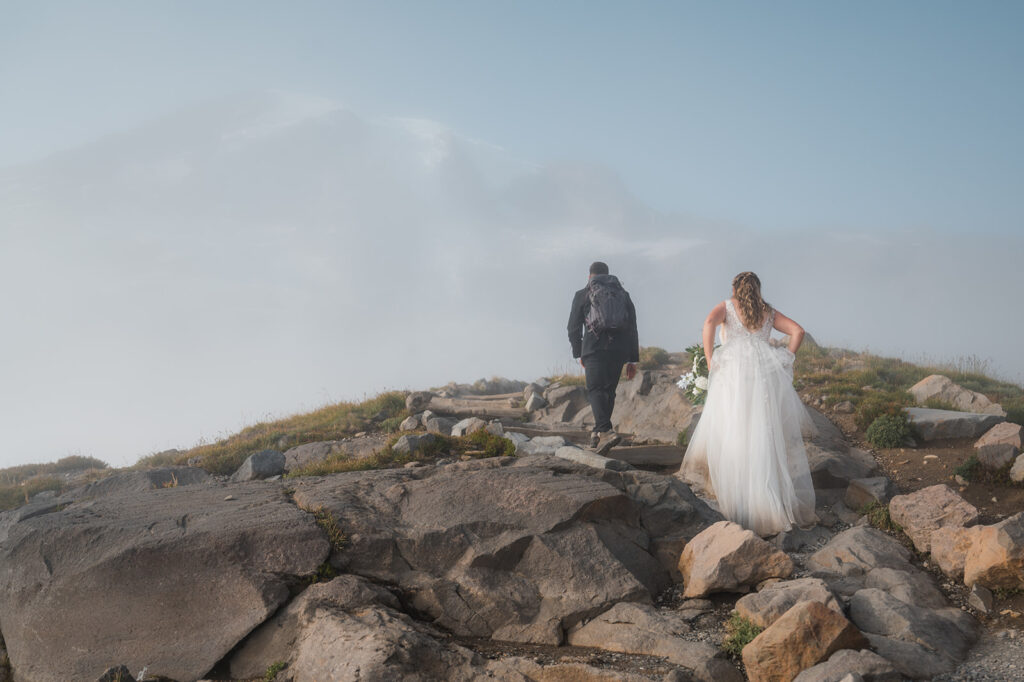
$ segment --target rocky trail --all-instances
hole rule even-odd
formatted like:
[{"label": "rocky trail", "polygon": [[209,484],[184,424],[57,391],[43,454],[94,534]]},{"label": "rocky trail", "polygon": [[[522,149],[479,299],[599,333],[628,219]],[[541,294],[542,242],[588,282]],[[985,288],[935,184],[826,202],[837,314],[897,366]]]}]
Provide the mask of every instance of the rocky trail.
[{"label": "rocky trail", "polygon": [[[620,386],[615,418],[629,440],[603,457],[582,448],[592,421],[581,386],[502,383],[483,395],[456,386],[408,395],[409,416],[394,447],[412,460],[399,467],[293,478],[280,476],[331,456],[370,457],[389,442],[381,433],[254,454],[233,477],[213,476],[194,466],[120,472],[61,494],[39,494],[23,507],[0,515],[0,628],[14,680],[34,682],[111,679],[232,680],[743,680],[1024,680],[1024,641],[1012,605],[1024,586],[1024,514],[983,514],[956,489],[940,483],[914,488],[887,475],[886,459],[855,445],[824,413],[809,407],[818,431],[806,444],[818,498],[819,525],[763,539],[727,521],[673,474],[683,455],[676,438],[691,429],[700,413],[675,388],[673,371],[645,371]],[[486,431],[515,443],[515,457],[449,457],[428,454],[430,437]],[[731,617],[761,632],[735,656],[724,652]]]}]

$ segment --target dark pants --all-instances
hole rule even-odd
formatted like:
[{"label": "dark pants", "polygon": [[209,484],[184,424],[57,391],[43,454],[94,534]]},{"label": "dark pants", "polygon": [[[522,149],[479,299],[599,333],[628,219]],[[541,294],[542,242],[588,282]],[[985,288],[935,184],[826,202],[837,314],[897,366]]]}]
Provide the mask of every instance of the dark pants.
[{"label": "dark pants", "polygon": [[603,432],[612,430],[611,418],[614,406],[616,390],[625,361],[625,357],[620,353],[614,351],[598,350],[583,357],[588,397],[595,421],[594,431]]}]

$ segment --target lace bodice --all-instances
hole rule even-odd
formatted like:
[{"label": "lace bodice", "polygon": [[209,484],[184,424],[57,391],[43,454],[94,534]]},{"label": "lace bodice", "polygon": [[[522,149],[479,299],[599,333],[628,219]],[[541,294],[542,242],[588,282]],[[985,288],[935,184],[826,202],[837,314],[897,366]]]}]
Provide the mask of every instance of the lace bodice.
[{"label": "lace bodice", "polygon": [[754,332],[744,325],[738,312],[735,308],[730,298],[726,303],[726,316],[722,332],[722,342],[726,343],[746,338],[757,339],[768,342],[774,322],[774,310],[769,310],[760,328]]}]

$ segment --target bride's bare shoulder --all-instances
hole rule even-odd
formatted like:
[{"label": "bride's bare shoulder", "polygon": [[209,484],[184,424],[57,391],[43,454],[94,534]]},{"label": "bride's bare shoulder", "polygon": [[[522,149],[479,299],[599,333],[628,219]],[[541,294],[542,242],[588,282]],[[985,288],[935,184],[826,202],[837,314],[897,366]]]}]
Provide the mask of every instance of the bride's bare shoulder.
[{"label": "bride's bare shoulder", "polygon": [[726,301],[722,301],[713,308],[712,309],[709,314],[707,320],[715,324],[720,324],[726,318]]}]

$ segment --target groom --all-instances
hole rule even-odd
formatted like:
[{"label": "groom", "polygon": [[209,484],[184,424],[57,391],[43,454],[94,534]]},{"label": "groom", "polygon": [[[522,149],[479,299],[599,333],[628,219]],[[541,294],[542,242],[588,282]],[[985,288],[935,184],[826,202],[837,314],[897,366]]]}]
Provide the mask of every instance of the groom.
[{"label": "groom", "polygon": [[587,394],[596,421],[589,446],[604,455],[622,439],[612,428],[611,420],[617,387],[624,364],[628,380],[636,375],[636,364],[639,360],[639,348],[635,307],[616,277],[610,275],[608,266],[602,262],[595,262],[590,267],[588,285],[575,293],[568,324],[568,334],[574,358],[578,358],[585,370]]}]

